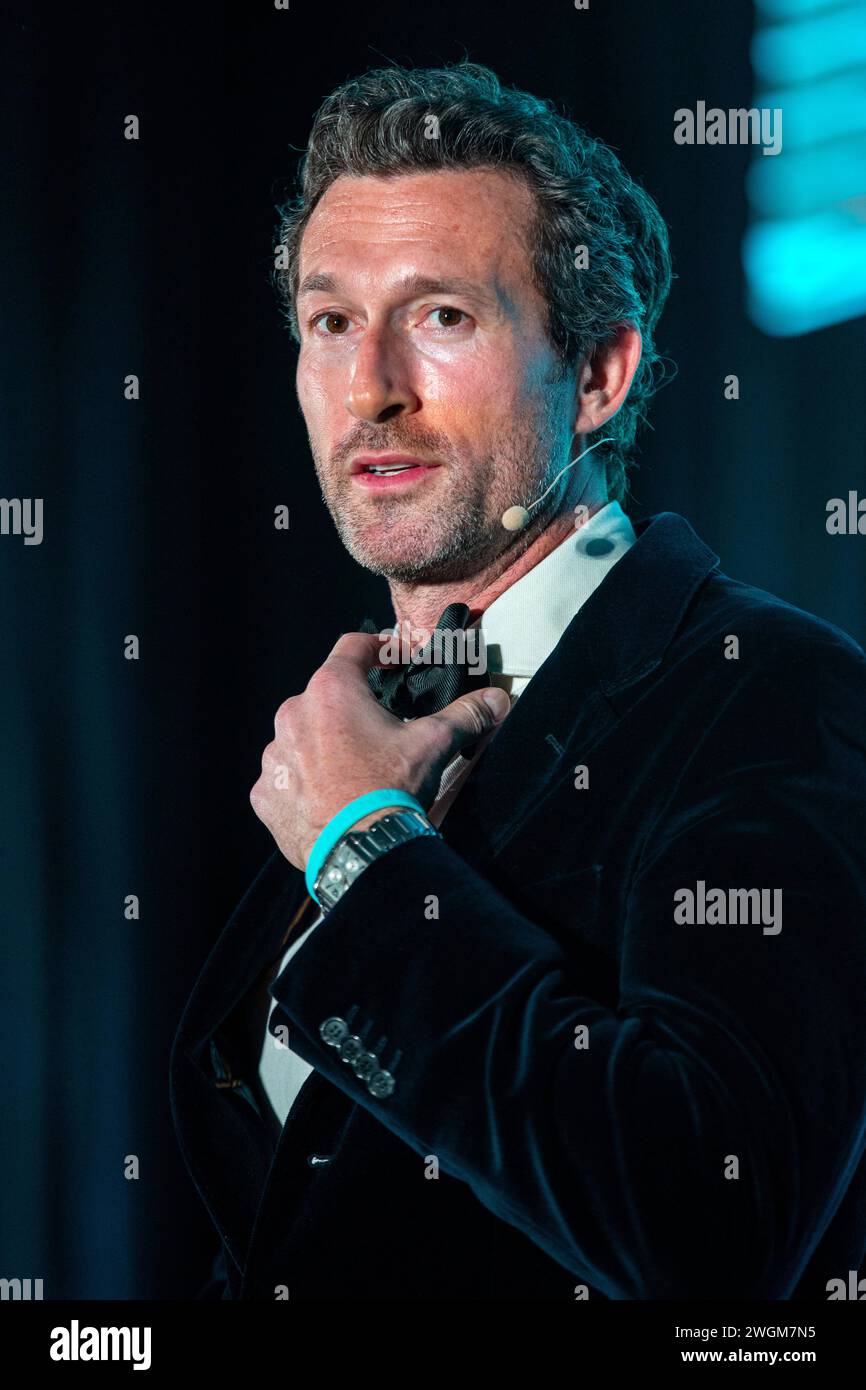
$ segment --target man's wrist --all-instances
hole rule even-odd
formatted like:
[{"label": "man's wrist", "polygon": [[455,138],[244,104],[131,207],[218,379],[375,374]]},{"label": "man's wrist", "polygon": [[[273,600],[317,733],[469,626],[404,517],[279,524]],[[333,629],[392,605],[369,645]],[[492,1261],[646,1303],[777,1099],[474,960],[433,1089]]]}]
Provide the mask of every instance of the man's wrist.
[{"label": "man's wrist", "polygon": [[363,794],[349,801],[323,827],[308,854],[304,872],[308,890],[312,896],[316,898],[315,885],[325,861],[344,834],[349,832],[358,819],[383,811],[387,807],[405,807],[417,812],[421,817],[425,816],[424,809],[417,798],[400,788],[379,788]]},{"label": "man's wrist", "polygon": [[343,832],[325,858],[311,888],[311,894],[325,913],[334,906],[369,864],[386,855],[390,850],[419,837],[440,837],[440,832],[423,810],[397,806],[389,808],[383,807],[361,818],[366,827],[357,822]]}]

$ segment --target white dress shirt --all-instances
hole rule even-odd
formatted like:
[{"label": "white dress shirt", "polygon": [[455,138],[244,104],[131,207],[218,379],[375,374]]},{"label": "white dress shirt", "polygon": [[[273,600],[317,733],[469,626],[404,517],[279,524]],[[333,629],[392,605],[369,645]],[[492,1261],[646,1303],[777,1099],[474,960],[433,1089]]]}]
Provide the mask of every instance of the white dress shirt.
[{"label": "white dress shirt", "polygon": [[[514,702],[556,646],[576,613],[636,539],[632,525],[617,502],[608,502],[491,603],[476,623],[483,633],[491,682],[508,690]],[[287,1045],[270,1034],[266,1028],[259,1063],[259,1077],[263,1091],[280,1124],[284,1124],[295,1097],[313,1068]],[[429,818],[438,827],[474,764],[458,753],[445,768]],[[281,961],[278,974],[285,970],[294,954],[322,920],[321,913],[288,948]],[[268,1018],[276,1004],[272,1001]]]}]

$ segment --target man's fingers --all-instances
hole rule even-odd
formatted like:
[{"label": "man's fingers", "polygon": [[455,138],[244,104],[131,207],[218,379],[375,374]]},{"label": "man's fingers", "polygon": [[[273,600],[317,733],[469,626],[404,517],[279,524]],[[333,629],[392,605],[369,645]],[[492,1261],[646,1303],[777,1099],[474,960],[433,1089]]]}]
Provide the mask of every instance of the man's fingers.
[{"label": "man's fingers", "polygon": [[348,632],[340,636],[320,669],[345,669],[349,666],[353,667],[357,672],[366,676],[367,671],[373,667],[390,664],[380,659],[380,653],[390,636],[390,632],[376,633]]},{"label": "man's fingers", "polygon": [[[511,708],[510,698],[505,691],[493,686],[462,696],[434,715],[423,716],[410,722],[414,729],[428,724],[428,733],[433,736],[437,756],[449,758],[462,749],[469,746],[504,720]],[[327,681],[334,677],[364,680],[371,667],[391,665],[387,657],[383,660],[381,654],[386,643],[393,634],[350,632],[341,635],[323,664],[311,679]]]},{"label": "man's fingers", "polygon": [[504,720],[512,707],[509,694],[497,687],[489,687],[480,692],[473,692],[459,698],[434,715],[413,721],[413,728],[426,723],[441,732],[439,736],[442,744],[441,754],[449,757],[471,744]]}]

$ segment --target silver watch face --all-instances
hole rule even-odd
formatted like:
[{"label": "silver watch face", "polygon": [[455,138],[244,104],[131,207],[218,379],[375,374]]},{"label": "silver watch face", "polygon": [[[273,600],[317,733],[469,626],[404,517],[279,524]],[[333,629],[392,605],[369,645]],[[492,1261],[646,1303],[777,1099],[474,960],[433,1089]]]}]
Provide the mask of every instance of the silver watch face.
[{"label": "silver watch face", "polygon": [[350,883],[342,877],[338,879],[335,874],[325,871],[315,886],[318,898],[329,905],[333,905],[343,895]]}]

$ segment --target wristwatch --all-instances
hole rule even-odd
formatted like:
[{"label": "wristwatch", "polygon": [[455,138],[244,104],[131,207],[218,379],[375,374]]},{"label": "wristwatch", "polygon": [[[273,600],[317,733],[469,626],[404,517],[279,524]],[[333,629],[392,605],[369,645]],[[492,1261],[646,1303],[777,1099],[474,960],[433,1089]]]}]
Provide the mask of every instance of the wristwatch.
[{"label": "wristwatch", "polygon": [[434,836],[441,838],[440,832],[423,813],[409,809],[386,813],[364,830],[348,832],[341,837],[326,858],[314,883],[314,895],[324,912],[333,907],[368,865],[392,848],[421,836]]}]

